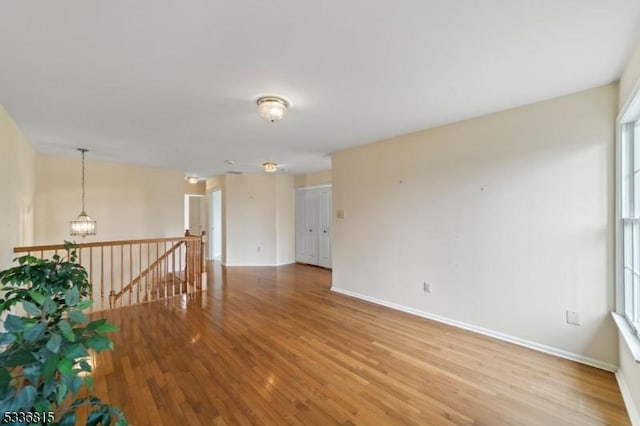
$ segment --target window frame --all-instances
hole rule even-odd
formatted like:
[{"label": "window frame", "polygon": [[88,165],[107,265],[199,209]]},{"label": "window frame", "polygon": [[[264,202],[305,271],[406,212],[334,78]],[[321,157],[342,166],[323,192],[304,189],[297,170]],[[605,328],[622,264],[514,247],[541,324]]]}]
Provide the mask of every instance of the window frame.
[{"label": "window frame", "polygon": [[[614,319],[637,362],[640,362],[640,81],[625,104],[621,109],[616,121],[616,153],[615,176],[616,187],[615,218],[615,278],[616,300]],[[634,317],[630,317],[627,307],[628,300],[626,292],[625,273],[627,269],[625,263],[625,229],[629,226],[633,227],[632,233],[635,238],[636,246],[632,248],[631,259],[632,266],[631,275],[636,274],[638,281],[632,284],[631,296],[634,309],[632,313]],[[632,177],[627,183],[625,179],[630,170]]]}]

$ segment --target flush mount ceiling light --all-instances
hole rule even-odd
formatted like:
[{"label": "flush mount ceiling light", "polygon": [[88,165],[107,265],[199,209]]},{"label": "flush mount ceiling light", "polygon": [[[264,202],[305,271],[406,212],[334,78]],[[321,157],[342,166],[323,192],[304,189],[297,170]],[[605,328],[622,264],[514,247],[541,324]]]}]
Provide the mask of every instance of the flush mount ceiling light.
[{"label": "flush mount ceiling light", "polygon": [[289,104],[285,99],[275,96],[266,96],[257,99],[258,113],[264,120],[272,123],[283,119],[286,114]]},{"label": "flush mount ceiling light", "polygon": [[82,155],[82,178],[81,182],[82,192],[82,208],[81,212],[75,220],[70,221],[70,235],[74,236],[78,235],[84,237],[88,235],[96,235],[96,221],[91,218],[85,211],[85,153],[89,151],[84,148],[78,148]]},{"label": "flush mount ceiling light", "polygon": [[278,169],[278,164],[274,162],[263,162],[262,165],[264,169],[265,172],[272,173],[277,171]]},{"label": "flush mount ceiling light", "polygon": [[199,182],[199,178],[196,176],[189,176],[185,179],[191,184],[197,184]]}]

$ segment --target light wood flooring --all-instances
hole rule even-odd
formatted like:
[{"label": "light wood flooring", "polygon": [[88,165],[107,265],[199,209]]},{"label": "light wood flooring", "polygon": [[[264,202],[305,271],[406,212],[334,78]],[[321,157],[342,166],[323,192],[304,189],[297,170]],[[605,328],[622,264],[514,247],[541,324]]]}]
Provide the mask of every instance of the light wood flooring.
[{"label": "light wood flooring", "polygon": [[94,314],[107,317],[121,328],[112,335],[116,350],[95,355],[95,393],[122,409],[133,425],[291,424],[306,425],[354,424],[371,425],[413,424],[418,425],[474,424],[495,425],[625,425],[629,422],[614,374],[330,292],[330,271],[305,265],[265,268],[221,268],[216,264],[205,293],[177,296],[171,299]]}]

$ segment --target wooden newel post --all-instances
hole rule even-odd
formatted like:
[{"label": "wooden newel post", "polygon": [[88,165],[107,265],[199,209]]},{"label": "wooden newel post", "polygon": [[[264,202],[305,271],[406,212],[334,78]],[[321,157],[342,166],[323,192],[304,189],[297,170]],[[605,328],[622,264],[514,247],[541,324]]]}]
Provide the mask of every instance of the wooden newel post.
[{"label": "wooden newel post", "polygon": [[115,307],[116,298],[116,294],[114,290],[111,290],[109,294],[109,305],[111,309]]},{"label": "wooden newel post", "polygon": [[201,240],[200,258],[201,262],[201,271],[199,272],[205,272],[206,270],[206,259],[204,255],[205,251],[207,248],[208,237],[207,236],[206,231],[202,231]]}]

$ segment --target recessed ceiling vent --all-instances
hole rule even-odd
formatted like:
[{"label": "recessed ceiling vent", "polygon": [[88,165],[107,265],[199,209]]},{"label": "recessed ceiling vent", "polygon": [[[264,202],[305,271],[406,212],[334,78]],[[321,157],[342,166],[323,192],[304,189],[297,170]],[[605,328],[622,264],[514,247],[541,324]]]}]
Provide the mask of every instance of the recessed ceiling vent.
[{"label": "recessed ceiling vent", "polygon": [[241,171],[226,171],[225,174],[227,174],[240,175],[244,173]]}]

